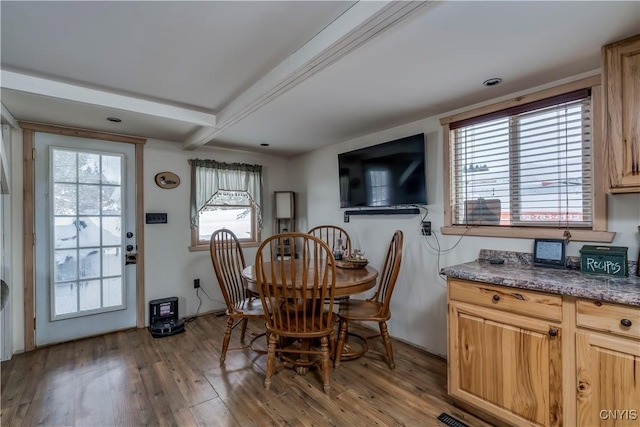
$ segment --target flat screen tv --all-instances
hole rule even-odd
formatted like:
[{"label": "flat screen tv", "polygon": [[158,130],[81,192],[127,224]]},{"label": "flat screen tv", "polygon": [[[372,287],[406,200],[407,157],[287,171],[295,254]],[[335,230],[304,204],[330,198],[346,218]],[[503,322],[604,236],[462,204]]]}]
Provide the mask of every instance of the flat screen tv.
[{"label": "flat screen tv", "polygon": [[427,204],[425,162],[425,141],[424,134],[418,134],[400,139],[344,153],[338,154],[340,191],[340,204],[341,208],[358,207],[372,207]]}]

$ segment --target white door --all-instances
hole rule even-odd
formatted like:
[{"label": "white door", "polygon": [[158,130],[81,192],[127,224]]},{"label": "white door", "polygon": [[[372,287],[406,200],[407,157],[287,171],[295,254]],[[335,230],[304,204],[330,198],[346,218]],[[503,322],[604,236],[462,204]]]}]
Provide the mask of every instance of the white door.
[{"label": "white door", "polygon": [[40,345],[71,340],[136,326],[136,308],[135,263],[124,265],[136,248],[135,223],[135,147],[131,144],[110,142],[43,133],[35,133],[35,279],[36,345]]}]

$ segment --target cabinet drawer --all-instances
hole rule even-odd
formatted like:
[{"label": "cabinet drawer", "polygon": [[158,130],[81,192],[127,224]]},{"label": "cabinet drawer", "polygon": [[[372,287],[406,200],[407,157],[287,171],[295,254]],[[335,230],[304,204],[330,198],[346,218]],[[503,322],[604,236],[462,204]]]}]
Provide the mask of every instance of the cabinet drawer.
[{"label": "cabinet drawer", "polygon": [[562,321],[562,296],[550,294],[516,288],[491,285],[479,282],[475,282],[456,279],[449,279],[449,298],[474,304],[503,310],[520,314],[557,321]]},{"label": "cabinet drawer", "polygon": [[577,299],[577,325],[580,326],[633,338],[640,339],[640,307],[626,306],[622,305],[591,300]]}]

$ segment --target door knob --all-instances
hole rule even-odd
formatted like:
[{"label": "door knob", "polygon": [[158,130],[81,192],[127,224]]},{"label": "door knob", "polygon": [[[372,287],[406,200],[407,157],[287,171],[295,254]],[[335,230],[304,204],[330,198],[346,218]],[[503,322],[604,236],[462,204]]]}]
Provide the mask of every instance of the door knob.
[{"label": "door knob", "polygon": [[127,238],[131,238],[133,237],[133,233],[131,232],[127,232],[126,235]]},{"label": "door knob", "polygon": [[134,245],[127,245],[126,248],[126,250],[130,252],[131,251],[132,251],[134,247],[132,246]]}]

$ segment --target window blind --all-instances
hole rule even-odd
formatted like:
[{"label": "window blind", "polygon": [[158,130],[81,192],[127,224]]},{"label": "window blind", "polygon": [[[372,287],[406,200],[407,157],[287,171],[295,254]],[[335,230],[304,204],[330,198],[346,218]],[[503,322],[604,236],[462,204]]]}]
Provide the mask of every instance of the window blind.
[{"label": "window blind", "polygon": [[451,158],[452,223],[458,225],[525,226],[592,227],[592,198],[591,98],[589,90],[581,90],[450,124]]}]

